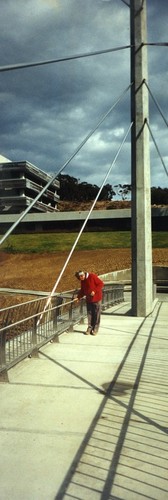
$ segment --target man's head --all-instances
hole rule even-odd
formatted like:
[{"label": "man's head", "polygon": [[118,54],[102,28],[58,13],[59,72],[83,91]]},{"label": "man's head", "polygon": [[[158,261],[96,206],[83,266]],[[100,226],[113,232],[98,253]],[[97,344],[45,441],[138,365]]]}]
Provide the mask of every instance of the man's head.
[{"label": "man's head", "polygon": [[78,280],[83,281],[85,278],[85,272],[80,270],[81,271],[76,272],[75,275],[75,276]]}]

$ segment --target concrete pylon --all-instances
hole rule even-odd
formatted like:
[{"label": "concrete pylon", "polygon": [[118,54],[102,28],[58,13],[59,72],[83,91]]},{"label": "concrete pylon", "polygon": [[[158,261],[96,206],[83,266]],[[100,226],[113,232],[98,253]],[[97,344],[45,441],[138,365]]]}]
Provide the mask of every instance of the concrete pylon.
[{"label": "concrete pylon", "polygon": [[131,80],[132,84],[131,97],[131,121],[133,122],[131,142],[132,156],[131,165],[132,185],[132,314],[135,316],[141,316],[145,317],[152,311],[153,301],[152,259],[151,209],[150,161],[149,142],[149,132],[146,123],[149,114],[148,105],[148,91],[144,82],[148,77],[147,54],[147,46],[145,45],[147,40],[146,19],[146,0],[130,0],[131,42]]}]

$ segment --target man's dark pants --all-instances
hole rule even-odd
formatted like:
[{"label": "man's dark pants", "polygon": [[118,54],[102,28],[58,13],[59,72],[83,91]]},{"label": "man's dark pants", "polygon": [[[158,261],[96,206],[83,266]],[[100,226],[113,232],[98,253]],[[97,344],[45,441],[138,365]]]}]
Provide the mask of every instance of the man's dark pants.
[{"label": "man's dark pants", "polygon": [[88,328],[89,326],[98,331],[100,323],[101,309],[101,301],[97,302],[87,302],[87,308],[88,324]]}]

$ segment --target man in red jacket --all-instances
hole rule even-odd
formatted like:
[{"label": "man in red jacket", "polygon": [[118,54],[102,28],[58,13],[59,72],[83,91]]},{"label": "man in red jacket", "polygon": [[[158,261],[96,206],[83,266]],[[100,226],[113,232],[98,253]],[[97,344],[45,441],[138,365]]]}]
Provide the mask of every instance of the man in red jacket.
[{"label": "man in red jacket", "polygon": [[87,336],[88,334],[97,335],[100,323],[101,309],[102,293],[102,289],[104,285],[103,281],[95,274],[82,271],[79,271],[74,274],[81,283],[81,289],[78,294],[77,299],[79,300],[85,296],[86,298],[87,309],[88,323],[88,327],[86,332]]}]

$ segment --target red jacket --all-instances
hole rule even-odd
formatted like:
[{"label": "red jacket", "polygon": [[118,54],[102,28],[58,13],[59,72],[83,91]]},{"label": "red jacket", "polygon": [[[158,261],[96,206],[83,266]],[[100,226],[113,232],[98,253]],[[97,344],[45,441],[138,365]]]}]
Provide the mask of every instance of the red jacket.
[{"label": "red jacket", "polygon": [[[95,274],[93,273],[88,273],[87,272],[86,277],[82,282],[81,280],[81,289],[78,294],[79,299],[85,296],[86,296],[86,301],[89,302],[97,302],[102,300],[102,289],[104,285],[103,281]],[[96,293],[92,296],[91,297],[91,292],[95,291],[94,292]]]}]

